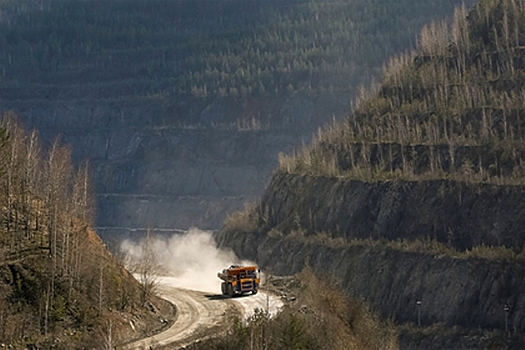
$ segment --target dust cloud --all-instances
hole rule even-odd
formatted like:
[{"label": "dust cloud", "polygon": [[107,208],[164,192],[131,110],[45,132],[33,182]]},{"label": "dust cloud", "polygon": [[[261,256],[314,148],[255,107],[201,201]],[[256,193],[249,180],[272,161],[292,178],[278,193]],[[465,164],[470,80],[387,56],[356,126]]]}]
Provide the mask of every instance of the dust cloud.
[{"label": "dust cloud", "polygon": [[[233,264],[240,264],[244,265],[253,263],[239,260],[232,251],[219,249],[210,232],[193,228],[182,234],[175,234],[168,238],[153,236],[150,242],[155,257],[155,261],[158,265],[157,281],[161,284],[166,284],[176,287],[219,294],[221,289],[220,285],[221,281],[217,276],[217,272]],[[144,253],[144,239],[139,243],[128,240],[124,240],[121,245],[121,252],[124,253],[128,262],[140,262]]]}]

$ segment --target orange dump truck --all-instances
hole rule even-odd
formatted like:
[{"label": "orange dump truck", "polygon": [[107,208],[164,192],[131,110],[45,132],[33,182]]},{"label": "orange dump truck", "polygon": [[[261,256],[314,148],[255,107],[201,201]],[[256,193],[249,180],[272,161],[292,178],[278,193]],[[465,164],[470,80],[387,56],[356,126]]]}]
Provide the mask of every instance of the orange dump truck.
[{"label": "orange dump truck", "polygon": [[257,266],[243,266],[233,265],[216,275],[222,280],[221,289],[223,295],[227,295],[231,297],[235,295],[249,293],[256,294],[258,290],[260,282],[259,271]]}]

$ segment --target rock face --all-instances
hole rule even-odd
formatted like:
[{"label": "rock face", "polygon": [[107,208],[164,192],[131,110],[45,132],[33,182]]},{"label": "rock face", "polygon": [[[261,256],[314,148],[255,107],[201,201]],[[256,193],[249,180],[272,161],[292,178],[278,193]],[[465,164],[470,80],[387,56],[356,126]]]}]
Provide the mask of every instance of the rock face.
[{"label": "rock face", "polygon": [[[232,217],[216,238],[222,245],[232,247],[241,258],[257,260],[261,266],[279,274],[292,274],[308,265],[321,275],[335,275],[349,295],[369,302],[385,315],[401,322],[417,322],[420,315],[422,324],[505,330],[508,321],[517,338],[523,339],[524,317],[523,277],[525,272],[524,186],[522,117],[524,109],[523,101],[512,102],[504,96],[523,96],[523,47],[519,39],[525,31],[525,6],[511,6],[508,1],[480,1],[469,14],[465,8],[456,11],[452,25],[438,24],[442,29],[424,29],[435,32],[418,52],[391,61],[391,72],[385,72],[382,84],[342,122],[318,136],[313,144],[288,157],[282,157],[281,170],[273,178],[259,206]],[[512,47],[503,48],[500,42],[510,35],[501,27],[514,28],[516,35]],[[492,73],[504,59],[509,68],[504,74]],[[471,89],[486,93],[487,98],[469,99]],[[450,32],[464,33],[461,45],[449,36]],[[521,130],[515,139],[508,130]],[[487,109],[494,111],[494,118],[487,118]]]},{"label": "rock face", "polygon": [[261,267],[275,274],[289,275],[298,272],[305,266],[309,266],[320,274],[335,276],[350,296],[369,303],[386,317],[393,317],[396,322],[418,322],[417,300],[421,301],[420,311],[421,323],[424,326],[439,322],[449,326],[457,325],[469,328],[505,329],[505,305],[509,306],[508,317],[509,327],[520,332],[525,331],[525,297],[521,292],[525,286],[525,267],[522,263],[492,262],[482,259],[462,259],[399,251],[384,247],[356,246],[333,248],[325,245],[302,243],[293,239],[273,238],[263,234],[249,234],[242,232],[231,232],[221,231],[216,238],[221,245],[231,247],[240,258],[256,260]]},{"label": "rock face", "polygon": [[85,101],[15,100],[2,102],[2,110],[15,110],[25,128],[38,128],[44,141],[49,143],[59,134],[63,143],[71,144],[75,161],[90,160],[98,202],[97,224],[100,235],[107,241],[114,236],[127,236],[141,233],[147,226],[170,232],[195,226],[205,229],[218,229],[228,213],[242,208],[246,202],[257,200],[277,163],[278,153],[291,150],[310,139],[313,131],[331,115],[342,115],[348,108],[346,97],[339,96],[309,97],[298,94],[269,101],[254,98],[180,101],[176,104],[167,106],[156,100],[124,101]]},{"label": "rock face", "polygon": [[326,232],[349,239],[356,238],[389,239],[413,239],[436,240],[461,250],[484,244],[494,246],[522,247],[525,243],[525,188],[521,186],[501,186],[463,183],[444,180],[411,182],[401,181],[367,182],[333,177],[305,176],[294,174],[276,174],[261,201],[261,211],[264,217],[261,226],[265,232],[275,228],[284,232],[289,232],[295,229],[305,230],[307,234]]},{"label": "rock face", "polygon": [[[521,291],[524,287],[525,265],[524,260],[484,259],[463,254],[435,253],[397,247],[392,241],[401,240],[438,241],[449,247],[460,251],[481,245],[490,246],[505,245],[519,249],[525,244],[523,216],[525,193],[521,186],[474,185],[449,181],[421,181],[417,182],[397,181],[367,182],[340,178],[277,173],[268,187],[256,212],[257,230],[247,233],[240,229],[225,228],[215,237],[222,246],[231,247],[239,257],[257,261],[260,266],[276,274],[294,274],[307,265],[322,275],[334,275],[350,296],[366,301],[382,312],[385,317],[393,317],[398,322],[418,322],[416,301],[421,300],[420,312],[422,325],[442,323],[448,326],[456,325],[468,328],[505,329],[504,305],[509,305],[508,317],[513,327],[520,331],[525,330],[525,299]],[[358,242],[352,238],[367,239]]]}]

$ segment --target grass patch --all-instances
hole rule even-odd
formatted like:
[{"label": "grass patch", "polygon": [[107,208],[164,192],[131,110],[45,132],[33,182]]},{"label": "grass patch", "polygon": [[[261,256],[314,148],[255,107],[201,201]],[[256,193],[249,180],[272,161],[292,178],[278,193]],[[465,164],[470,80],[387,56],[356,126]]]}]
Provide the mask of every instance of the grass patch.
[{"label": "grass patch", "polygon": [[437,257],[448,257],[460,259],[472,259],[474,258],[500,262],[521,262],[525,261],[525,249],[518,247],[509,248],[504,246],[499,246],[481,245],[475,246],[468,250],[460,251],[435,240],[422,240],[418,239],[412,240],[403,239],[395,240],[389,240],[383,239],[377,240],[369,238],[364,239],[356,238],[348,239],[345,237],[335,236],[327,232],[323,232],[312,235],[305,235],[304,231],[299,230],[295,230],[287,234],[282,233],[274,228],[267,235],[274,238],[281,237],[285,239],[296,240],[303,243],[325,245],[333,248],[366,247],[371,247],[386,248],[402,252],[415,253],[430,255]]}]

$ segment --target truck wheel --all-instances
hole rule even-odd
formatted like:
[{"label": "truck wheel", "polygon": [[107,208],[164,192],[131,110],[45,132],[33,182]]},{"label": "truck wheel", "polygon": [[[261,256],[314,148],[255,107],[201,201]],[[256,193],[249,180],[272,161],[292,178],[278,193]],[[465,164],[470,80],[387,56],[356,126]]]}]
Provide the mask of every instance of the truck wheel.
[{"label": "truck wheel", "polygon": [[227,289],[228,289],[227,294],[231,297],[235,296],[234,295],[234,293],[233,286],[230,284],[228,284]]},{"label": "truck wheel", "polygon": [[227,294],[227,290],[226,283],[222,282],[224,283],[221,283],[221,289],[222,295],[226,295]]}]

